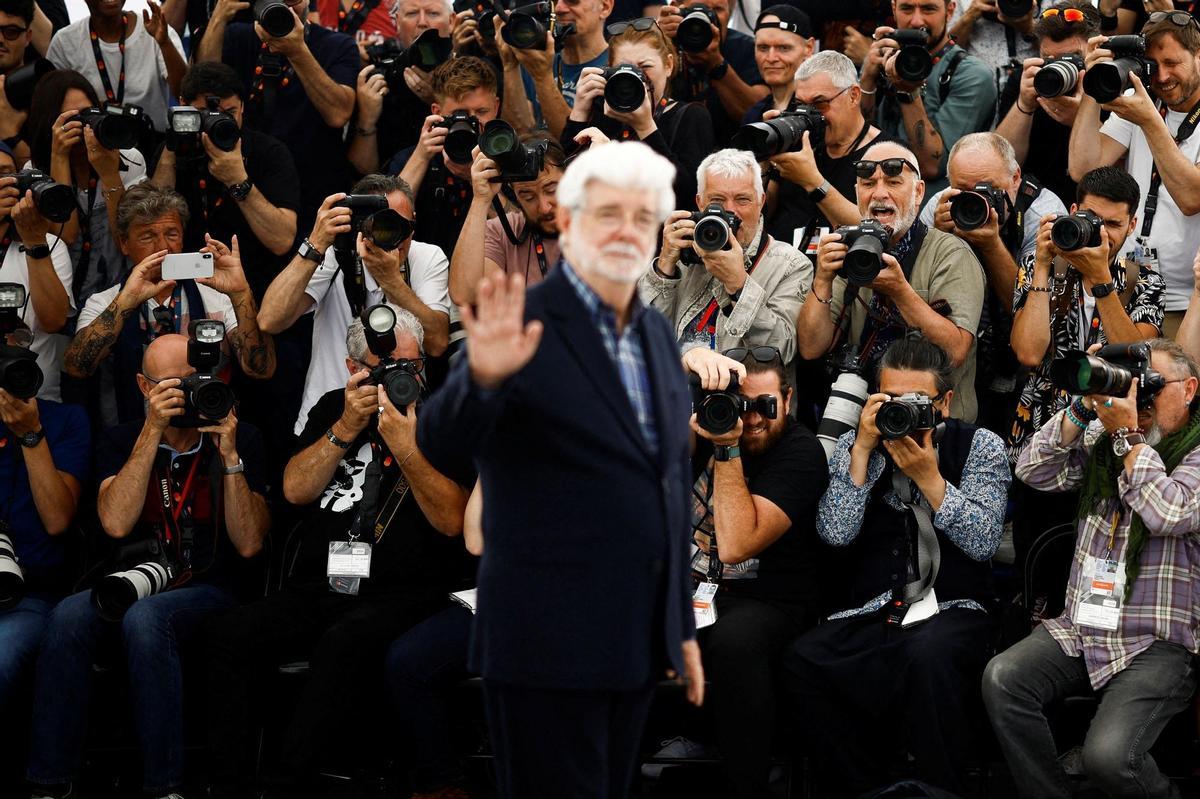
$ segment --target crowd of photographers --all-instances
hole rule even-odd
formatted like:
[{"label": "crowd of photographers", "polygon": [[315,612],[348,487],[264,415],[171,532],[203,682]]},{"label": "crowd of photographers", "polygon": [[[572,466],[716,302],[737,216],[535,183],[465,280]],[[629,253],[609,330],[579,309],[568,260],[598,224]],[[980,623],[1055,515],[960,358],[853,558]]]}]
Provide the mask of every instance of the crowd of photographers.
[{"label": "crowd of photographers", "polygon": [[[433,465],[416,442],[420,410],[470,343],[461,317],[498,273],[536,286],[561,264],[557,187],[580,152],[634,140],[674,165],[674,206],[636,288],[642,304],[668,318],[693,389],[693,602],[716,726],[693,730],[658,753],[672,759],[719,751],[727,796],[767,797],[780,728],[810,756],[820,795],[857,795],[907,772],[944,791],[964,792],[989,722],[1022,797],[1071,795],[1046,708],[1070,694],[1100,700],[1075,770],[1110,795],[1174,796],[1149,751],[1170,719],[1193,704],[1200,637],[1200,147],[1200,25],[1189,3],[1160,0],[901,0],[839,5],[820,2],[569,0],[523,4],[498,0],[167,0],[130,12],[121,0],[87,0],[87,15],[71,22],[61,0],[0,0],[0,529],[0,710],[16,744],[1,758],[0,793],[54,799],[79,796],[96,663],[122,666],[149,798],[184,796],[185,682],[204,697],[186,726],[207,729],[212,759],[201,777],[210,796],[312,796],[317,770],[354,746],[352,716],[383,689],[404,786],[415,797],[471,796],[451,739],[450,688],[468,674],[472,589],[484,542],[475,462]],[[256,763],[267,676],[294,659],[310,665],[273,760]],[[1064,522],[1078,528],[1068,579],[1031,596],[994,575],[1026,576],[1037,537]]]}]

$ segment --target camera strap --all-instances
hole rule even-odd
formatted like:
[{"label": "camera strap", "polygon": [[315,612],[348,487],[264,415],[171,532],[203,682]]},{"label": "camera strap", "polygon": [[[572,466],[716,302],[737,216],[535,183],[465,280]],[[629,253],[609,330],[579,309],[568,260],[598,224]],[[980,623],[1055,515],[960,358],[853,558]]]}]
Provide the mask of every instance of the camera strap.
[{"label": "camera strap", "polygon": [[946,69],[939,79],[938,91],[939,103],[944,103],[948,96],[951,88],[951,82],[958,67],[966,55],[966,51],[960,48],[951,57]]},{"label": "camera strap", "polygon": [[526,227],[522,236],[518,237],[512,229],[507,218],[507,214],[498,196],[492,198],[492,204],[500,224],[509,242],[514,246],[519,246],[527,241],[531,241],[531,247],[537,260],[541,277],[545,278],[548,273],[549,264],[545,254],[544,239],[526,219]]},{"label": "camera strap", "polygon": [[78,302],[82,299],[81,295],[86,281],[88,269],[90,265],[92,245],[91,221],[98,195],[98,178],[94,170],[91,170],[87,188],[87,205],[86,212],[80,208],[79,219],[80,240],[81,244],[79,260],[73,271],[72,290],[72,297]]},{"label": "camera strap", "polygon": [[352,35],[360,29],[369,15],[379,4],[380,0],[354,0],[348,12],[342,8],[339,1],[337,31]]},{"label": "camera strap", "polygon": [[109,76],[109,72],[100,47],[98,36],[92,27],[90,19],[88,25],[90,43],[96,60],[96,67],[102,83],[107,101],[119,105],[123,102],[125,83],[125,46],[128,27],[123,13],[122,18],[122,30],[118,44],[118,48],[121,59],[121,64],[118,70],[118,83],[115,93],[112,87]]},{"label": "camera strap", "polygon": [[917,531],[916,564],[909,559],[910,567],[915,565],[914,579],[910,580],[907,570],[897,571],[897,581],[893,589],[893,600],[900,600],[910,605],[924,598],[933,587],[940,568],[940,547],[932,521],[932,512],[927,500],[922,496],[919,501],[914,500],[913,481],[893,464],[892,483],[895,494],[916,523]]},{"label": "camera strap", "polygon": [[[155,476],[160,493],[160,511],[165,543],[172,548],[186,566],[190,566],[190,560],[194,527],[191,520],[191,507],[195,498],[193,489],[200,462],[204,457],[205,434],[201,434],[200,442],[180,491],[176,492],[171,479],[171,457],[167,451],[160,448],[156,457]],[[179,520],[186,513],[188,517],[182,525]]]},{"label": "camera strap", "polygon": [[[1161,186],[1161,176],[1156,161],[1152,161],[1150,181],[1145,201],[1141,234],[1143,238],[1149,237],[1157,210],[1158,196]],[[1180,124],[1174,139],[1177,146],[1182,144],[1195,132],[1197,125],[1200,121],[1200,101],[1188,113]],[[1165,105],[1160,108],[1160,113],[1164,120],[1168,109]]]},{"label": "camera strap", "polygon": [[256,116],[259,124],[267,124],[272,117],[278,90],[289,85],[292,69],[290,63],[282,56],[269,51],[268,46],[264,41],[261,46],[254,72],[255,78],[248,100],[249,105],[258,112]]},{"label": "camera strap", "polygon": [[1035,178],[1023,176],[1022,180],[1017,190],[1017,196],[1013,206],[1013,216],[1004,233],[1005,245],[1009,253],[1015,257],[1019,254],[1018,249],[1024,238],[1024,228],[1025,216],[1034,201],[1040,194],[1042,190],[1041,184]]},{"label": "camera strap", "polygon": [[[716,316],[718,308],[725,316],[729,316],[735,303],[731,302],[723,307],[719,306],[717,298],[713,297],[704,311],[699,315],[695,330],[697,334],[708,333],[710,340],[710,349],[716,349]],[[764,230],[759,247],[753,259],[749,264],[744,266],[748,275],[752,274],[764,256],[773,240]]]}]

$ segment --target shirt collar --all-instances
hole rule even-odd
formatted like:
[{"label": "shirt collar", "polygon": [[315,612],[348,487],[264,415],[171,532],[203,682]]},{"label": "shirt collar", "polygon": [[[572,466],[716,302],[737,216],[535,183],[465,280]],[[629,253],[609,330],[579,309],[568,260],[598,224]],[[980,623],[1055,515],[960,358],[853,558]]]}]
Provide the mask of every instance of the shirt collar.
[{"label": "shirt collar", "polygon": [[[570,265],[564,256],[558,267],[563,270],[564,274],[578,297],[585,306],[593,319],[614,322],[616,314],[613,308],[605,304],[599,296],[578,274]],[[636,292],[634,292],[631,308],[630,321],[627,329],[636,325],[645,308]]]}]

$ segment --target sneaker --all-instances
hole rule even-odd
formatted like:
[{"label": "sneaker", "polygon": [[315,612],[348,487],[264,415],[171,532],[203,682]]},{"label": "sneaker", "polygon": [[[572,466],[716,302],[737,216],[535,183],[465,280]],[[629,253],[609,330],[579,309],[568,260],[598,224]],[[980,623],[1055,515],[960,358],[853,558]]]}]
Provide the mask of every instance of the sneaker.
[{"label": "sneaker", "polygon": [[157,798],[159,799],[186,799],[182,795],[176,792],[174,792],[167,794]]},{"label": "sneaker", "polygon": [[40,786],[34,789],[29,799],[76,799],[76,794],[73,789],[73,784],[69,783],[64,786],[60,786],[56,788],[53,786]]},{"label": "sneaker", "polygon": [[[686,760],[713,758],[716,754],[715,746],[697,742],[682,736],[679,736],[660,742],[660,748],[651,759]],[[651,763],[642,765],[641,770],[643,777],[649,779],[660,779],[664,770],[679,765],[671,763]]]}]

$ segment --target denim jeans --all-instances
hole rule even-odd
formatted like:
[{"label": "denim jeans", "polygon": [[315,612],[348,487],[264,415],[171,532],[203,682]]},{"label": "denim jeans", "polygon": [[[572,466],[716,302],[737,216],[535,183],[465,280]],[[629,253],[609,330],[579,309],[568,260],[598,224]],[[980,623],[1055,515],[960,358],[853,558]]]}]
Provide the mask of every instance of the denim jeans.
[{"label": "denim jeans", "polygon": [[232,593],[218,586],[197,583],[151,596],[134,603],[119,625],[103,621],[90,602],[90,590],[67,597],[53,610],[37,665],[34,715],[28,778],[33,783],[51,785],[75,781],[82,757],[86,733],[94,656],[104,636],[120,634],[127,667],[134,718],[144,763],[143,781],[146,792],[164,793],[183,784],[183,702],[180,648],[193,636],[203,618],[234,605]]},{"label": "denim jeans", "polygon": [[0,613],[0,712],[4,711],[26,671],[33,663],[47,625],[47,619],[54,606],[54,600],[48,595],[32,594],[24,596],[18,604],[6,611]]},{"label": "denim jeans", "polygon": [[[1193,655],[1180,645],[1158,640],[1107,683],[1099,692],[1100,705],[1086,735],[1082,759],[1087,777],[1109,796],[1177,797],[1178,793],[1159,770],[1148,752],[1170,719],[1189,705],[1196,682]],[[1083,657],[1068,657],[1044,627],[1039,627],[1028,637],[991,660],[983,676],[983,696],[989,716],[1021,797],[1044,799],[1072,796],[1068,778],[1058,761],[1056,747],[1043,709],[1050,703],[1069,696],[1092,693]]]}]

